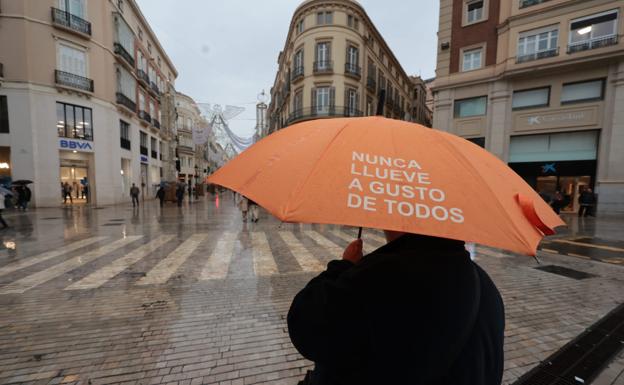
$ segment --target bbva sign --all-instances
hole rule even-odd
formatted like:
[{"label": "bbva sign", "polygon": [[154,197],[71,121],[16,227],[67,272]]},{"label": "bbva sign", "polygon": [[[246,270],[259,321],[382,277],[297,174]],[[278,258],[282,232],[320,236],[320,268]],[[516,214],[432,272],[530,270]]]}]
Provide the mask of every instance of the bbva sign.
[{"label": "bbva sign", "polygon": [[89,152],[93,152],[94,150],[92,142],[70,139],[59,139],[59,148],[63,150],[71,150]]}]

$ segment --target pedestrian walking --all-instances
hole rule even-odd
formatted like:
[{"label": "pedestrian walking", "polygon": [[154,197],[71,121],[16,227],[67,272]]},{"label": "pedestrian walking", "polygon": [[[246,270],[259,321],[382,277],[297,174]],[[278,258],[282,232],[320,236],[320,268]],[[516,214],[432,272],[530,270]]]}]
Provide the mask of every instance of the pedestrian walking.
[{"label": "pedestrian walking", "polygon": [[26,195],[25,186],[16,186],[17,200],[17,206],[18,210],[25,210],[26,208]]},{"label": "pedestrian walking", "polygon": [[347,247],[341,260],[330,261],[325,272],[311,280],[294,298],[288,314],[288,329],[292,343],[304,357],[315,362],[315,367],[300,384],[370,385],[375,384],[493,384],[501,384],[503,370],[504,306],[499,292],[486,272],[471,261],[462,241],[386,231],[387,244],[362,259],[362,240],[356,240]]},{"label": "pedestrian walking", "polygon": [[589,215],[594,215],[592,210],[595,202],[595,195],[590,187],[586,186],[581,193],[578,199],[580,206],[578,213],[578,217],[586,217]]},{"label": "pedestrian walking", "polygon": [[89,201],[89,184],[87,183],[86,182],[83,188],[83,193],[85,200],[86,198],[87,204]]},{"label": "pedestrian walking", "polygon": [[72,195],[72,188],[67,181],[63,185],[63,199],[64,199],[63,203],[66,204],[67,200],[67,199],[69,196],[70,204],[73,204]]},{"label": "pedestrian walking", "polygon": [[130,193],[132,200],[133,207],[135,207],[139,205],[139,198],[140,190],[133,182],[131,189],[130,188]]},{"label": "pedestrian walking", "polygon": [[5,204],[5,199],[7,198],[7,194],[3,193],[5,192],[0,191],[0,225],[3,225],[0,229],[1,230],[5,229],[9,227],[6,222],[2,216],[2,213],[6,207]]},{"label": "pedestrian walking", "polygon": [[158,189],[156,195],[160,202],[160,205],[161,209],[164,205],[165,195],[165,190],[163,185],[161,184]]},{"label": "pedestrian walking", "polygon": [[191,202],[192,198],[192,183],[190,179],[189,178],[188,184],[188,188],[189,202]]},{"label": "pedestrian walking", "polygon": [[249,209],[251,216],[251,221],[257,223],[259,219],[259,207],[257,203],[252,200],[249,199],[248,202]]},{"label": "pedestrian walking", "polygon": [[237,194],[237,204],[242,214],[242,218],[243,222],[247,222],[247,219],[249,207],[249,202],[247,198],[241,194]]},{"label": "pedestrian walking", "polygon": [[185,184],[183,183],[178,183],[176,187],[176,195],[178,207],[182,207],[185,191]]},{"label": "pedestrian walking", "polygon": [[556,213],[559,214],[561,210],[564,206],[564,198],[560,191],[558,189],[555,193],[555,194],[551,203],[551,206]]}]

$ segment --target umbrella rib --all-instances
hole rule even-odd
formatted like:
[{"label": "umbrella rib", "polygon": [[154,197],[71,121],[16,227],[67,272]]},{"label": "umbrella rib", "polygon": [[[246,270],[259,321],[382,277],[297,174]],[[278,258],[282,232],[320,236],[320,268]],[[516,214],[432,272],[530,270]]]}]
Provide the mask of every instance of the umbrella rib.
[{"label": "umbrella rib", "polygon": [[284,219],[289,215],[291,203],[295,200],[306,185],[319,166],[319,162],[325,155],[329,150],[338,137],[344,130],[347,127],[348,123],[347,121],[342,127],[340,127],[336,133],[320,154],[313,167],[308,174],[292,193],[290,198],[284,210]]},{"label": "umbrella rib", "polygon": [[[479,173],[472,172],[472,175],[477,177],[486,187],[496,199],[494,199],[500,211],[502,211],[507,218],[509,222],[516,231],[517,234],[523,234],[516,225],[512,219],[509,214],[504,208],[497,195],[494,193],[489,185]],[[451,147],[455,150],[450,153],[462,158],[466,163],[473,165],[469,158],[459,151],[457,149],[448,139],[444,134],[440,136],[446,145]],[[526,242],[525,238],[521,236],[516,237],[521,240],[521,242],[531,249],[534,248]]]}]

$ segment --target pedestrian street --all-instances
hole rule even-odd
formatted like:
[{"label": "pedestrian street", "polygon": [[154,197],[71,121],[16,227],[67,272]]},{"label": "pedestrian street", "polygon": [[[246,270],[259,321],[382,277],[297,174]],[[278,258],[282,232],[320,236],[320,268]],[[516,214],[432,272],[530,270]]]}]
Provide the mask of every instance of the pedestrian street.
[{"label": "pedestrian street", "polygon": [[[339,257],[348,243],[357,236],[357,229],[348,227],[281,223],[262,211],[258,223],[244,223],[230,192],[215,197],[210,195],[179,208],[169,203],[161,210],[155,201],[142,202],[137,210],[128,205],[94,208],[79,206],[6,214],[11,229],[1,232],[0,277],[0,384],[268,384],[295,384],[313,364],[302,358],[290,344],[285,317],[294,295],[332,259]],[[535,269],[534,259],[477,246],[476,262],[486,269],[499,288],[506,304],[506,361],[504,384],[514,381],[622,302],[624,283],[622,266],[586,259],[540,252],[541,264],[562,266],[591,274],[591,279],[578,280]],[[363,236],[366,252],[385,244],[381,231],[364,229]],[[590,236],[577,227],[573,237]],[[624,359],[620,356],[611,372],[617,371]]]}]

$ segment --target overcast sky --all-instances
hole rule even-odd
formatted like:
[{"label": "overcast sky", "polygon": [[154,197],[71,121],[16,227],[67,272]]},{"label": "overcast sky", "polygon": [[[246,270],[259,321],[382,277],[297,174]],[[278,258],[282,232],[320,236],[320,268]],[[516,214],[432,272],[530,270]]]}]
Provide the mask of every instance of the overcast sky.
[{"label": "overcast sky", "polygon": [[[264,89],[268,94],[277,70],[277,58],[284,45],[292,14],[301,1],[297,0],[137,0],[149,23],[179,72],[176,82],[177,90],[191,96],[198,102],[245,107],[247,111],[229,123],[233,131],[242,136],[253,136],[255,122],[255,105],[259,93]],[[424,78],[433,77],[435,71],[438,13],[438,2],[429,0],[361,0],[360,2],[408,74],[420,75]]]}]

